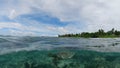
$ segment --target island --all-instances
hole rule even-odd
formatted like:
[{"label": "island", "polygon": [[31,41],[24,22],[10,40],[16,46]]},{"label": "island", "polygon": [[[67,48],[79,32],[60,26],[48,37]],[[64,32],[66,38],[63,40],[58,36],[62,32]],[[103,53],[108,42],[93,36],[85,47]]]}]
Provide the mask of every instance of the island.
[{"label": "island", "polygon": [[100,29],[96,32],[81,32],[83,33],[70,34],[58,35],[58,37],[75,37],[88,38],[116,38],[120,37],[120,31],[116,30],[113,28],[110,30],[105,32],[103,29]]}]

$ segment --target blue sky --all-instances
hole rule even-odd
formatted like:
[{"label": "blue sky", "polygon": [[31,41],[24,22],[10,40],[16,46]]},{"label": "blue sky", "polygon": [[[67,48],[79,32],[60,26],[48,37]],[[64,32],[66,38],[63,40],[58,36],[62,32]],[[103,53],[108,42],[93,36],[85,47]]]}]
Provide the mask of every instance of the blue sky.
[{"label": "blue sky", "polygon": [[0,34],[5,35],[10,35],[25,36],[29,36],[27,35],[34,36],[57,36],[58,34],[73,33],[78,33],[86,31],[92,32],[96,31],[101,28],[107,31],[113,28],[120,30],[120,26],[119,28],[120,22],[120,1],[118,0],[0,0]]}]

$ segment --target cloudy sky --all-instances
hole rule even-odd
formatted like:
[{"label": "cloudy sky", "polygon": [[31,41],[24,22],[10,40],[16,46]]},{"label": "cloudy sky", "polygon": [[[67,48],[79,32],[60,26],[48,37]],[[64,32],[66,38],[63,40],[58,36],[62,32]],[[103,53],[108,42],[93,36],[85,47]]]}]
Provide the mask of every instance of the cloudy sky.
[{"label": "cloudy sky", "polygon": [[22,36],[26,35],[39,36],[55,36],[59,34],[72,33],[79,33],[85,31],[89,31],[89,32],[93,31],[97,31],[99,29],[109,30],[113,28],[120,30],[120,0],[0,0],[0,36],[1,34],[6,35],[18,35]]}]

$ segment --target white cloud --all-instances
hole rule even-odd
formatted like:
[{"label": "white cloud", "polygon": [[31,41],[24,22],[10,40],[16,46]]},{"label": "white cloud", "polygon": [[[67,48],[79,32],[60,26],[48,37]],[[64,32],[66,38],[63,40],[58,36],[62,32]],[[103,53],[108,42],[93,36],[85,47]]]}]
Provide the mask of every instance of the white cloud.
[{"label": "white cloud", "polygon": [[[120,29],[119,25],[120,23],[120,11],[119,7],[120,9],[120,3],[119,5],[120,1],[118,0],[49,0],[51,1],[47,0],[39,0],[41,1],[36,0],[38,1],[36,4],[36,1],[33,1],[34,6],[43,11],[46,12],[51,15],[58,18],[62,21],[76,21],[81,23],[78,25],[74,25],[77,26],[77,27],[82,24],[86,24],[87,26],[86,25],[85,29],[90,31],[94,31],[100,28],[105,28],[103,29],[109,30],[109,29],[114,27],[115,28]],[[79,21],[83,20],[83,23],[82,23]]]},{"label": "white cloud", "polygon": [[23,36],[24,35],[35,35],[35,32],[32,31],[36,31],[40,28],[30,27],[32,26],[26,26],[19,23],[11,22],[0,22],[0,29],[4,29],[5,28],[9,30],[8,34],[9,32],[11,36],[12,35],[19,35]]},{"label": "white cloud", "polygon": [[[27,13],[31,12],[31,8],[29,7],[31,7],[28,0],[16,0],[18,1],[14,0],[3,0],[0,4],[0,16],[7,16],[11,19],[13,19],[18,16],[23,14],[27,14]],[[1,6],[1,4],[2,4],[2,5]]]},{"label": "white cloud", "polygon": [[[101,28],[106,29],[104,30],[108,30],[114,27],[115,28],[120,29],[119,25],[120,23],[120,11],[119,7],[120,9],[120,3],[119,5],[120,1],[118,0],[113,0],[115,1],[111,0],[75,0],[77,1],[73,0],[54,0],[50,1],[46,0],[45,2],[45,0],[41,0],[41,2],[36,2],[38,3],[36,7],[45,12],[46,12],[51,15],[58,18],[62,21],[76,21],[80,23],[76,25],[74,24],[69,23],[69,25],[68,26],[56,28],[56,31],[60,33],[72,33],[84,31],[86,30],[87,31],[95,31]],[[86,24],[86,27],[83,28],[83,30],[81,30],[81,26],[80,25],[82,24]],[[80,21],[83,20],[83,22]]]},{"label": "white cloud", "polygon": [[27,35],[32,36],[36,36],[37,34],[33,32],[29,31],[23,31],[10,29],[10,31],[9,29],[10,35],[19,36],[29,36]]},{"label": "white cloud", "polygon": [[23,26],[19,23],[15,23],[7,22],[8,23],[4,22],[0,22],[0,29],[7,28],[14,28],[18,29],[22,27]]},{"label": "white cloud", "polygon": [[[30,26],[24,26],[20,24],[10,23],[9,25],[4,23],[2,23],[0,24],[0,28],[6,27],[13,28],[14,24],[15,26],[14,28],[20,29],[21,30],[34,31],[46,33],[58,34],[67,33],[72,33],[84,31],[95,31],[101,28],[108,30],[112,28],[120,29],[119,24],[120,26],[120,3],[119,5],[120,1],[118,0],[28,0],[18,0],[17,3],[17,4],[12,3],[16,1],[17,0],[10,0],[7,2],[8,0],[5,0],[5,2],[6,4],[1,7],[0,15],[7,15],[10,19],[14,19],[16,17],[20,15],[33,13],[38,12],[43,12],[48,15],[60,19],[61,22],[69,22],[67,26],[59,27],[54,26],[54,24],[48,25],[40,23],[39,22],[39,26],[34,24],[33,24]],[[36,8],[37,10],[38,11],[33,11],[33,8]],[[84,24],[84,27],[81,26],[81,24]],[[5,26],[6,25],[8,26]],[[33,26],[34,25],[36,26]],[[33,29],[30,29],[31,28]]]},{"label": "white cloud", "polygon": [[13,8],[13,11],[12,9],[9,16],[7,16],[11,19],[14,19],[16,16],[16,12]]},{"label": "white cloud", "polygon": [[5,29],[3,28],[8,29],[9,32],[7,32],[11,35],[26,36],[26,35],[35,36],[35,35],[40,36],[40,35],[43,36],[47,36],[45,35],[50,36],[52,36],[50,35],[55,36],[60,33],[67,33],[67,30],[63,28],[65,27],[58,27],[47,24],[45,24],[38,22],[40,23],[33,21],[30,21],[34,23],[31,23],[31,26],[27,26],[19,23],[13,22],[0,22],[0,29]]}]

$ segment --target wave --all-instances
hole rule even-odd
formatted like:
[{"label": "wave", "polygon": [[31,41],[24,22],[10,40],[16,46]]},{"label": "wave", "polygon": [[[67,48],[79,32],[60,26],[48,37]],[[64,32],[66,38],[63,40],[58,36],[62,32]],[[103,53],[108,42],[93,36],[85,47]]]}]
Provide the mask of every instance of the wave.
[{"label": "wave", "polygon": [[76,50],[77,49],[82,50],[86,49],[84,50],[93,50],[97,51],[110,52],[120,52],[120,39],[118,38],[110,38],[112,39],[108,38],[108,39],[103,38],[95,39],[91,38],[87,39],[83,38],[66,38],[50,37],[36,37],[26,36],[22,37],[12,36],[0,36],[0,54],[10,53],[12,52],[16,52],[24,50],[28,51],[35,50],[45,50],[60,49],[60,50],[64,49],[62,50],[67,49],[72,49]]}]

